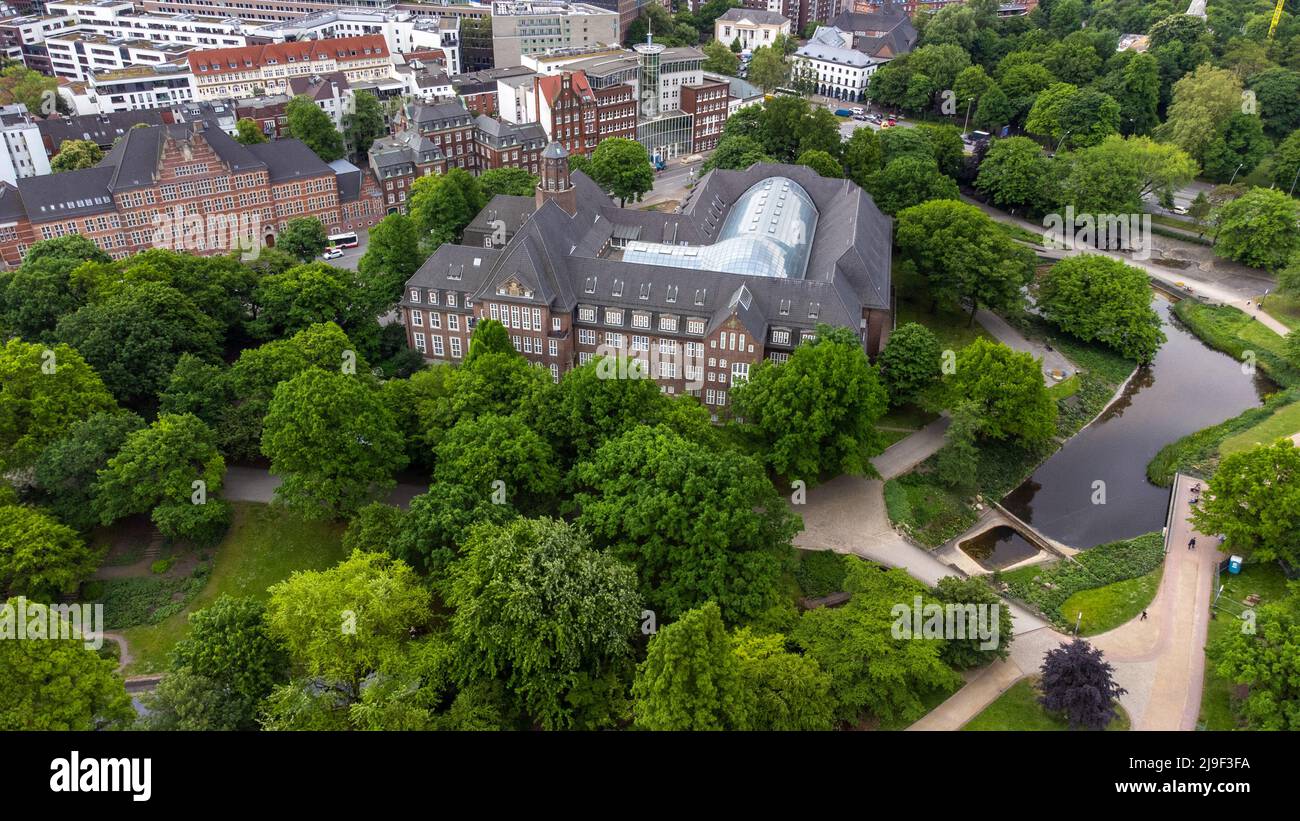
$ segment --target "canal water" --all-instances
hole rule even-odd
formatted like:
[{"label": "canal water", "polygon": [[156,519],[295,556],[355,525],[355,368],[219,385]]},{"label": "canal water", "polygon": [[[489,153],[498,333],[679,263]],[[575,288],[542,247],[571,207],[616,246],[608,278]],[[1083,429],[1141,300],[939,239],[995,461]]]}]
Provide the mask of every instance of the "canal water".
[{"label": "canal water", "polygon": [[[1171,303],[1158,294],[1154,306],[1162,318],[1167,339],[1151,365],[1138,370],[1122,395],[1105,413],[1061,448],[1003,500],[1003,506],[1047,536],[1074,548],[1085,548],[1162,529],[1167,511],[1169,490],[1147,482],[1145,468],[1161,447],[1189,433],[1219,423],[1261,403],[1263,396],[1277,388],[1264,376],[1244,374],[1239,361],[1204,345],[1171,314]],[[1094,504],[1095,482],[1104,482],[1104,504]]]}]

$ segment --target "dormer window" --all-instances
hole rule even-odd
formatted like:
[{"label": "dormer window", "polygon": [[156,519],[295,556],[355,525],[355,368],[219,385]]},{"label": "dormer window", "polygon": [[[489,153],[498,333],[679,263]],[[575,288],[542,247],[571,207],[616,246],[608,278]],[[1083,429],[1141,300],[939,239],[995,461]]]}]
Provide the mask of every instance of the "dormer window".
[{"label": "dormer window", "polygon": [[815,319],[818,317],[820,310],[820,303],[814,302],[810,302],[809,306],[808,317],[810,319]]},{"label": "dormer window", "polygon": [[697,306],[703,306],[707,295],[707,289],[696,289],[694,303]]},{"label": "dormer window", "polygon": [[647,300],[650,298],[651,288],[651,284],[647,283],[643,283],[640,287],[639,298],[642,300]]}]

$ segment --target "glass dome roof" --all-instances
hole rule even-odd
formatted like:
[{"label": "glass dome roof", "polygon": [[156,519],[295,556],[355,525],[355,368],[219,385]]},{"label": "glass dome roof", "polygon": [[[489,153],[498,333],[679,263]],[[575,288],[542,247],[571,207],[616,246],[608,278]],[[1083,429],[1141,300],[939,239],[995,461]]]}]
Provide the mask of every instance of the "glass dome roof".
[{"label": "glass dome roof", "polygon": [[628,244],[623,256],[625,262],[649,264],[802,280],[805,273],[818,214],[811,198],[797,182],[785,177],[768,177],[751,186],[732,206],[715,243],[705,246],[670,245],[635,241]]}]

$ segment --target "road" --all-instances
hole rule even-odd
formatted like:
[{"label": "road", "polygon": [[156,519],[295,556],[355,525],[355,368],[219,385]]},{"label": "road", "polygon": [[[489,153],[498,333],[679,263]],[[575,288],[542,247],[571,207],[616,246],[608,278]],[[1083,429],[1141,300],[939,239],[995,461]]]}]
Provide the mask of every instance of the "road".
[{"label": "road", "polygon": [[357,248],[343,249],[343,256],[333,260],[323,260],[336,267],[349,269],[355,271],[362,255],[366,252],[368,244],[368,229],[358,229],[356,233],[359,241]]},{"label": "road", "polygon": [[642,207],[665,202],[680,201],[684,199],[688,191],[687,186],[696,181],[699,169],[706,158],[702,155],[690,155],[690,157],[668,161],[668,166],[665,170],[656,172],[653,189],[643,198]]}]

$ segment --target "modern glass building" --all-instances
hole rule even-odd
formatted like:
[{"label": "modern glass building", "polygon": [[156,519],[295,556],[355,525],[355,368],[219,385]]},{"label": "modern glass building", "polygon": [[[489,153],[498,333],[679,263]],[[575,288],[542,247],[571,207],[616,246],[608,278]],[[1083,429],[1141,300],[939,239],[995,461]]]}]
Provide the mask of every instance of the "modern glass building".
[{"label": "modern glass building", "polygon": [[804,278],[819,215],[812,199],[801,185],[786,177],[769,177],[753,185],[736,200],[722,226],[715,243],[704,246],[676,245],[630,241],[621,258],[626,262],[791,279]]}]

